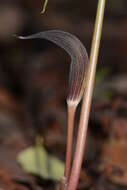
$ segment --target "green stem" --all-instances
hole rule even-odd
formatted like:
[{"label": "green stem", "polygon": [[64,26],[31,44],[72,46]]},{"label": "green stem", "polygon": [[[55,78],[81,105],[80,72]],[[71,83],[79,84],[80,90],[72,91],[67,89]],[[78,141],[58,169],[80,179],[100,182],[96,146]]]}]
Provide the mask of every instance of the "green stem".
[{"label": "green stem", "polygon": [[48,0],[45,0],[42,11],[41,10],[42,15],[45,11],[48,3]]},{"label": "green stem", "polygon": [[77,187],[80,174],[81,167],[83,159],[84,151],[86,140],[87,131],[88,125],[89,116],[91,103],[93,91],[95,76],[99,50],[100,42],[101,37],[103,20],[104,14],[105,4],[105,0],[98,0],[98,5],[96,18],[94,31],[92,44],[91,48],[90,61],[88,70],[87,81],[86,87],[83,100],[81,112],[79,125],[78,132],[76,147],[74,157],[71,173],[68,186],[68,190],[76,190]]}]

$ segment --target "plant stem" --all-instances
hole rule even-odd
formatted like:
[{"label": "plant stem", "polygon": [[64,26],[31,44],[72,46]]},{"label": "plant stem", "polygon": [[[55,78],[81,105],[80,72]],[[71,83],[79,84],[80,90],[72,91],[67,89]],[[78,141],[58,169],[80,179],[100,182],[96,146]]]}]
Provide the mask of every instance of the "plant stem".
[{"label": "plant stem", "polygon": [[71,164],[72,150],[73,134],[74,127],[74,123],[75,113],[77,105],[73,104],[75,105],[68,104],[68,124],[67,135],[67,139],[66,154],[66,159],[65,168],[65,172],[64,174],[67,179],[69,179],[70,171]]},{"label": "plant stem", "polygon": [[41,11],[42,15],[45,11],[48,3],[48,0],[45,0],[43,7],[43,10]]},{"label": "plant stem", "polygon": [[95,26],[93,37],[92,45],[91,48],[90,61],[88,71],[87,79],[86,84],[87,82],[83,100],[80,118],[78,133],[76,146],[73,163],[70,177],[67,190],[76,190],[77,187],[80,174],[81,167],[83,159],[85,145],[86,141],[86,137],[88,125],[88,121],[89,117],[91,103],[95,76],[99,50],[100,42],[101,37],[103,20],[104,14],[105,4],[105,0],[99,0],[98,3],[97,13],[96,17]]},{"label": "plant stem", "polygon": [[73,136],[74,126],[74,122],[75,114],[77,106],[77,104],[69,102],[67,102],[67,111],[68,111],[67,115],[68,119],[67,130],[67,137],[66,152],[66,157],[65,166],[64,177],[62,178],[61,185],[61,190],[63,190],[67,189],[67,184],[69,180],[70,174],[71,163],[72,153]]}]

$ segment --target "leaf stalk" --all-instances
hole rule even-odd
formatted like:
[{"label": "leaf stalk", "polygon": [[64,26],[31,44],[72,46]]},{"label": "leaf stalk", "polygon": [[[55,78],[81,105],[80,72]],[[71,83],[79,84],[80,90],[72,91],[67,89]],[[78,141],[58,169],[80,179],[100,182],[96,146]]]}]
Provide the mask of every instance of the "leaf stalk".
[{"label": "leaf stalk", "polygon": [[102,31],[102,27],[104,14],[105,6],[105,0],[98,0],[98,5],[96,18],[94,31],[91,49],[90,60],[89,64],[85,91],[82,104],[80,119],[79,124],[78,133],[75,151],[74,158],[73,162],[72,167],[71,173],[68,185],[68,190],[76,190],[77,188],[79,178],[80,174],[81,167],[83,160],[84,150],[86,142],[86,137],[87,133],[88,123],[90,111],[92,97],[94,84],[96,69],[96,68],[98,57],[100,42]]}]

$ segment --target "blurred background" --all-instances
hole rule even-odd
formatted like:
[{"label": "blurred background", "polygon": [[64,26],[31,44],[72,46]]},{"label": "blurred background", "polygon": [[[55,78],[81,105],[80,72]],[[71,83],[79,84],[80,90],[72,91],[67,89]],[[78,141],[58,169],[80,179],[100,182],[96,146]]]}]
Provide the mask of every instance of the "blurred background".
[{"label": "blurred background", "polygon": [[[45,40],[36,40],[22,41],[14,37],[14,34],[21,35],[26,35],[49,29],[60,29],[75,34],[84,44],[89,54],[90,50],[97,5],[97,1],[87,0],[83,1],[79,0],[75,1],[69,0],[49,0],[45,14],[40,14],[44,0],[0,0],[0,190],[24,190],[57,189],[59,183],[51,178],[46,179],[38,172],[36,176],[28,174],[24,172],[17,158],[21,151],[29,147],[34,145],[38,136],[43,138],[43,145],[48,154],[55,156],[58,159],[64,161],[65,157],[66,131],[66,95],[68,80],[70,58],[64,51],[53,44]],[[79,189],[82,190],[88,189],[89,190],[123,190],[127,188],[127,51],[127,0],[107,0],[99,57],[92,105],[90,117],[85,156],[82,170],[80,178]],[[76,117],[76,126],[77,126],[80,110],[80,105]],[[75,130],[75,138],[76,136],[76,128]]]}]

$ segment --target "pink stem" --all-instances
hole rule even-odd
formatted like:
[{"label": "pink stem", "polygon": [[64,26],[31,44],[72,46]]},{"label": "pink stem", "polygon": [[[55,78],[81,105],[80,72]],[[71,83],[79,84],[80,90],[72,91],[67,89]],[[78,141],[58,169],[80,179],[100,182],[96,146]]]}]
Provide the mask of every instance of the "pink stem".
[{"label": "pink stem", "polygon": [[95,27],[92,44],[90,57],[90,61],[89,65],[87,78],[86,83],[86,87],[82,105],[81,113],[80,118],[78,133],[76,146],[73,163],[70,177],[67,190],[76,190],[78,183],[78,179],[79,181],[81,167],[83,160],[84,150],[86,142],[86,138],[88,125],[89,116],[91,103],[95,77],[96,69],[97,62],[101,36],[104,13],[105,4],[105,0],[99,0],[98,3],[97,14],[96,18]]}]

